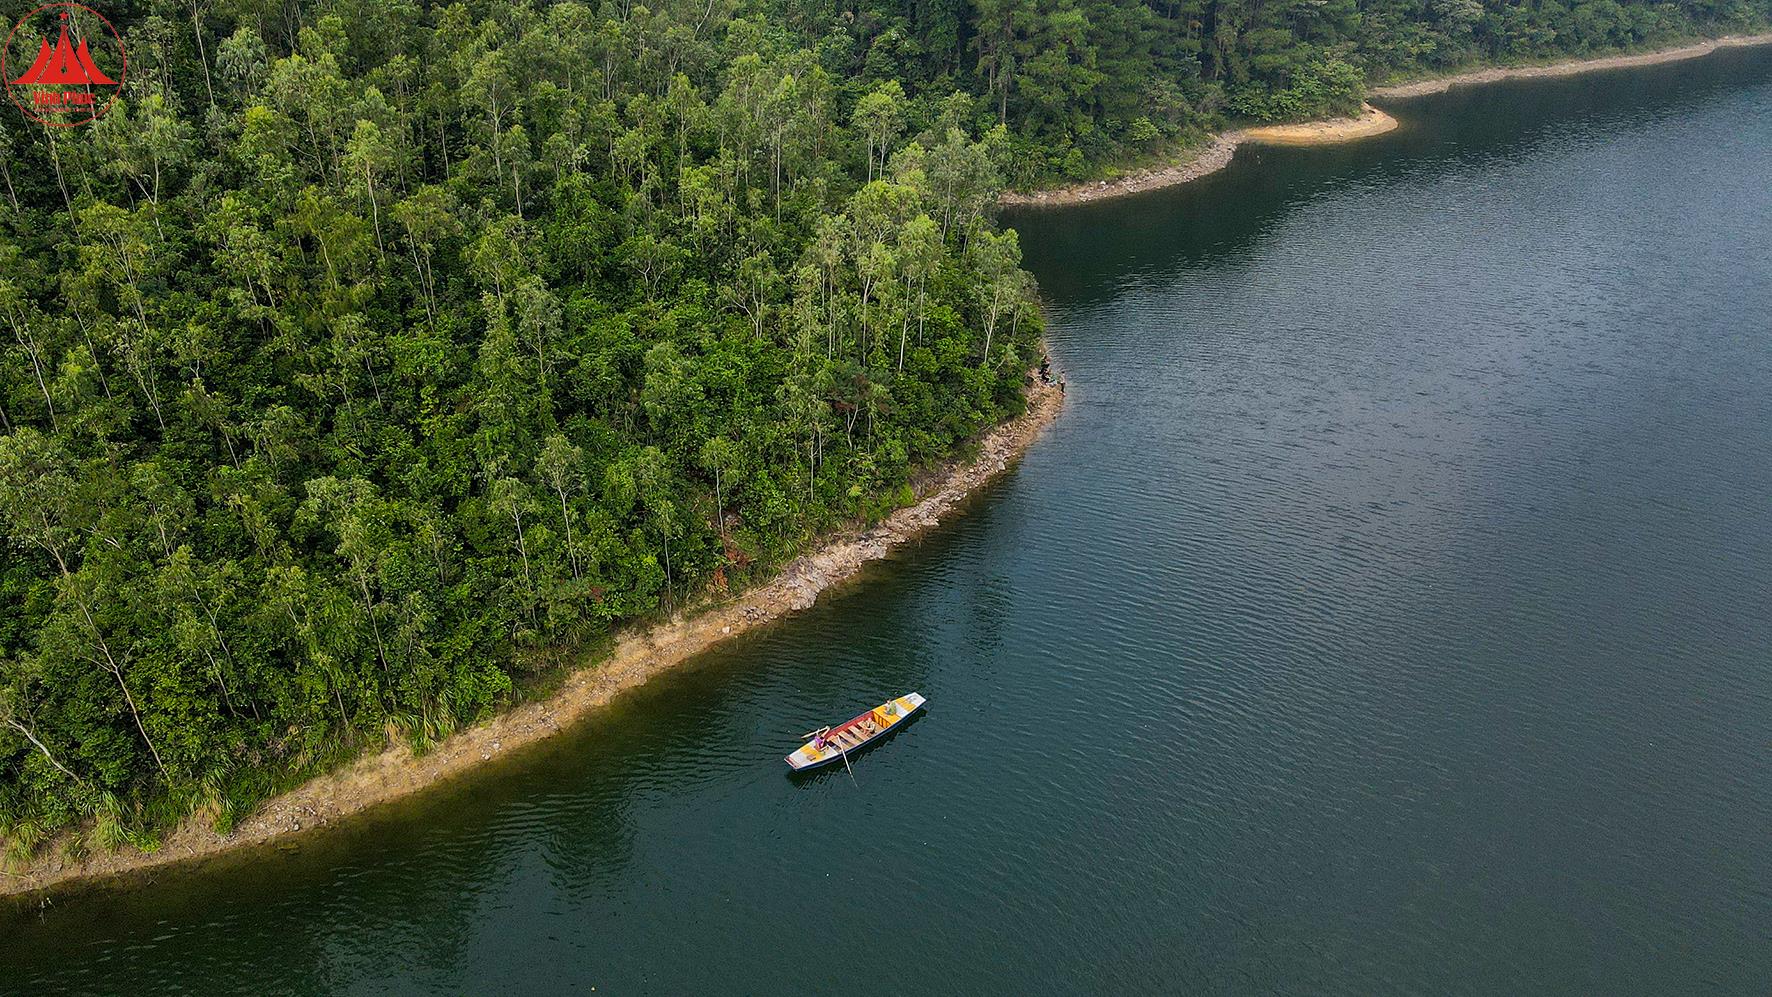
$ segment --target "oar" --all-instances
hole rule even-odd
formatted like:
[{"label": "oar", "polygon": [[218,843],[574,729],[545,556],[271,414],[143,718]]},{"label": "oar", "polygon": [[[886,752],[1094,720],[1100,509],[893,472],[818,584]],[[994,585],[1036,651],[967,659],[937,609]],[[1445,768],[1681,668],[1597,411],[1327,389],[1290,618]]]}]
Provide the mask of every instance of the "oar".
[{"label": "oar", "polygon": [[[846,770],[850,774],[852,781],[858,785],[847,757],[846,750],[839,740],[832,739],[826,743],[833,744],[838,747],[841,756],[844,762]],[[829,725],[804,735],[807,740],[825,736],[833,729]]]},{"label": "oar", "polygon": [[846,750],[839,741],[838,745],[839,750],[845,765],[846,770],[851,777],[853,784],[859,785],[853,774],[853,771],[847,758]]}]

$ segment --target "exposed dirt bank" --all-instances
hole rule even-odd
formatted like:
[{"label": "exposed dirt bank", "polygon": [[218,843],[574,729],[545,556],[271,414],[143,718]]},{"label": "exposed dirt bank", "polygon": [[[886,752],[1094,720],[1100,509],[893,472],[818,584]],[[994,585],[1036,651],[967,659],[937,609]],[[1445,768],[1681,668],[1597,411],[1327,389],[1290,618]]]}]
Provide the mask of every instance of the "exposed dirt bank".
[{"label": "exposed dirt bank", "polygon": [[1300,146],[1340,143],[1378,135],[1398,128],[1398,120],[1380,109],[1367,105],[1360,115],[1305,123],[1264,126],[1247,129],[1241,133],[1245,141],[1264,144]]},{"label": "exposed dirt bank", "polygon": [[1031,193],[1006,192],[998,199],[1002,206],[1068,206],[1186,183],[1224,168],[1243,142],[1291,145],[1315,145],[1351,141],[1396,129],[1398,121],[1382,111],[1367,105],[1359,116],[1296,124],[1266,126],[1223,132],[1188,160],[1167,166],[1137,171],[1115,179],[1097,181]]},{"label": "exposed dirt bank", "polygon": [[[1005,192],[998,200],[1002,206],[1067,206],[1143,192],[1189,182],[1226,167],[1240,144],[1246,141],[1288,145],[1310,145],[1352,141],[1396,129],[1396,119],[1369,104],[1361,116],[1295,124],[1257,127],[1222,133],[1181,163],[1137,171],[1115,179],[1096,181],[1029,193]],[[1441,78],[1374,88],[1368,95],[1378,99],[1398,99],[1445,92],[1453,87],[1498,82],[1506,79],[1565,76],[1601,70],[1644,66],[1700,57],[1725,48],[1772,44],[1772,33],[1720,38],[1647,53],[1567,61],[1544,65],[1484,69]]]},{"label": "exposed dirt bank", "polygon": [[1419,81],[1377,88],[1369,92],[1373,98],[1405,98],[1446,92],[1453,87],[1492,83],[1510,79],[1560,77],[1602,70],[1647,66],[1705,56],[1719,49],[1772,44],[1772,32],[1753,35],[1732,36],[1640,54],[1615,56],[1586,60],[1573,60],[1537,66],[1501,67],[1474,71],[1436,79]]},{"label": "exposed dirt bank", "polygon": [[1005,206],[1067,206],[1181,184],[1218,171],[1229,163],[1240,141],[1240,133],[1232,132],[1218,135],[1210,145],[1196,152],[1188,160],[1168,166],[1138,171],[1112,180],[1104,180],[1031,193],[1006,192],[999,196],[999,204]]},{"label": "exposed dirt bank", "polygon": [[836,536],[820,549],[790,563],[769,583],[696,613],[624,634],[609,656],[572,674],[554,696],[518,707],[452,736],[421,757],[402,746],[372,755],[266,802],[229,835],[218,835],[204,823],[192,821],[169,834],[155,853],[128,850],[70,862],[52,841],[32,866],[0,874],[0,896],[30,893],[73,882],[117,876],[218,855],[226,851],[273,842],[309,829],[329,825],[373,806],[403,797],[454,776],[515,748],[550,737],[628,690],[718,643],[814,604],[820,593],[939,523],[961,500],[1008,469],[1061,411],[1064,396],[1056,386],[1030,389],[1027,413],[985,433],[972,460],[950,466],[923,484],[920,500],[864,532]]}]

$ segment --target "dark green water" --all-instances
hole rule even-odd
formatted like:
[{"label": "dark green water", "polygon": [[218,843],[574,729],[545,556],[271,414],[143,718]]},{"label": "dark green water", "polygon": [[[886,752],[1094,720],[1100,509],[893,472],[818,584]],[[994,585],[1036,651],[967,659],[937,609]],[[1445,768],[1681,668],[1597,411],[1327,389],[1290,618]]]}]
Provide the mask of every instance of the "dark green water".
[{"label": "dark green water", "polygon": [[[1487,88],[1399,106],[1404,131],[1357,147],[1244,153],[1227,172],[1177,192],[1014,220],[1050,299],[1053,349],[1071,377],[1071,407],[1013,477],[980,499],[971,514],[816,610],[644,688],[570,737],[328,837],[119,893],[66,897],[48,911],[0,915],[0,991],[37,992],[827,992],[855,986],[944,992],[1765,993],[1772,965],[1772,53],[1736,53],[1653,71]],[[931,713],[844,773],[790,782],[779,759],[809,725],[914,688],[931,697]]]}]

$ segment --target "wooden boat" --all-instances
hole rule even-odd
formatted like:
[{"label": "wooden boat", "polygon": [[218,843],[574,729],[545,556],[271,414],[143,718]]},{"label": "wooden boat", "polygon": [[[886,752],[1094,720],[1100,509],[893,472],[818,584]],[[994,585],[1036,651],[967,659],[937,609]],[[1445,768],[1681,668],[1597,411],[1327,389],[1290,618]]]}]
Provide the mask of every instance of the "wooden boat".
[{"label": "wooden boat", "polygon": [[926,699],[918,693],[911,692],[874,708],[838,726],[825,728],[813,733],[808,742],[785,758],[787,763],[796,773],[842,762],[847,755],[897,729],[911,716],[923,708]]}]

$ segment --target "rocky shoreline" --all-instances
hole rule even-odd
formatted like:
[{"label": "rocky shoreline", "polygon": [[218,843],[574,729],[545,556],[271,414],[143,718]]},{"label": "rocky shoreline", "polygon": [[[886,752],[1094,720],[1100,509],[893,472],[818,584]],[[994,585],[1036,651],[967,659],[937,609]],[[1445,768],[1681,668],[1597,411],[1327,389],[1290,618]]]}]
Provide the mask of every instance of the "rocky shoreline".
[{"label": "rocky shoreline", "polygon": [[1708,55],[1720,49],[1772,44],[1772,32],[1752,35],[1730,36],[1646,53],[1605,57],[1587,60],[1572,60],[1536,66],[1498,67],[1468,72],[1440,78],[1410,82],[1373,89],[1369,96],[1381,99],[1407,98],[1447,92],[1452,87],[1488,84],[1511,79],[1561,77],[1603,70],[1639,67],[1679,61]]},{"label": "rocky shoreline", "polygon": [[1395,118],[1368,104],[1358,116],[1302,123],[1254,127],[1221,133],[1192,159],[1168,166],[1138,171],[1121,177],[1030,193],[1007,192],[999,197],[1001,207],[1061,207],[1143,192],[1186,183],[1215,172],[1228,165],[1238,147],[1245,143],[1292,145],[1332,144],[1384,133],[1398,127]]},{"label": "rocky shoreline", "polygon": [[[998,199],[1000,207],[1062,207],[1135,194],[1190,182],[1227,167],[1238,147],[1245,142],[1287,145],[1315,145],[1352,141],[1394,130],[1399,123],[1383,110],[1367,105],[1360,116],[1291,124],[1255,127],[1222,133],[1186,160],[1165,166],[1141,170],[1119,177],[1032,192],[1006,192]],[[1511,79],[1559,77],[1610,69],[1638,67],[1702,57],[1720,49],[1772,44],[1772,32],[1720,38],[1652,52],[1530,66],[1488,68],[1445,77],[1384,86],[1370,90],[1369,96],[1380,100],[1409,98],[1445,92],[1456,86],[1482,85]]]},{"label": "rocky shoreline", "polygon": [[410,795],[522,746],[553,736],[634,687],[725,640],[814,605],[821,594],[943,521],[963,500],[1008,470],[1061,411],[1065,397],[1060,387],[1036,385],[1029,389],[1026,413],[985,432],[972,459],[950,465],[922,485],[917,502],[864,531],[835,536],[818,549],[791,562],[769,582],[705,609],[620,635],[611,654],[574,672],[552,696],[529,702],[455,734],[420,756],[404,744],[363,758],[263,803],[228,835],[219,834],[195,818],[168,834],[155,852],[128,850],[71,860],[53,840],[29,866],[0,874],[0,896],[36,894],[78,882],[124,877],[177,864],[193,863],[250,847],[279,843],[306,830],[331,825],[369,808]]}]

